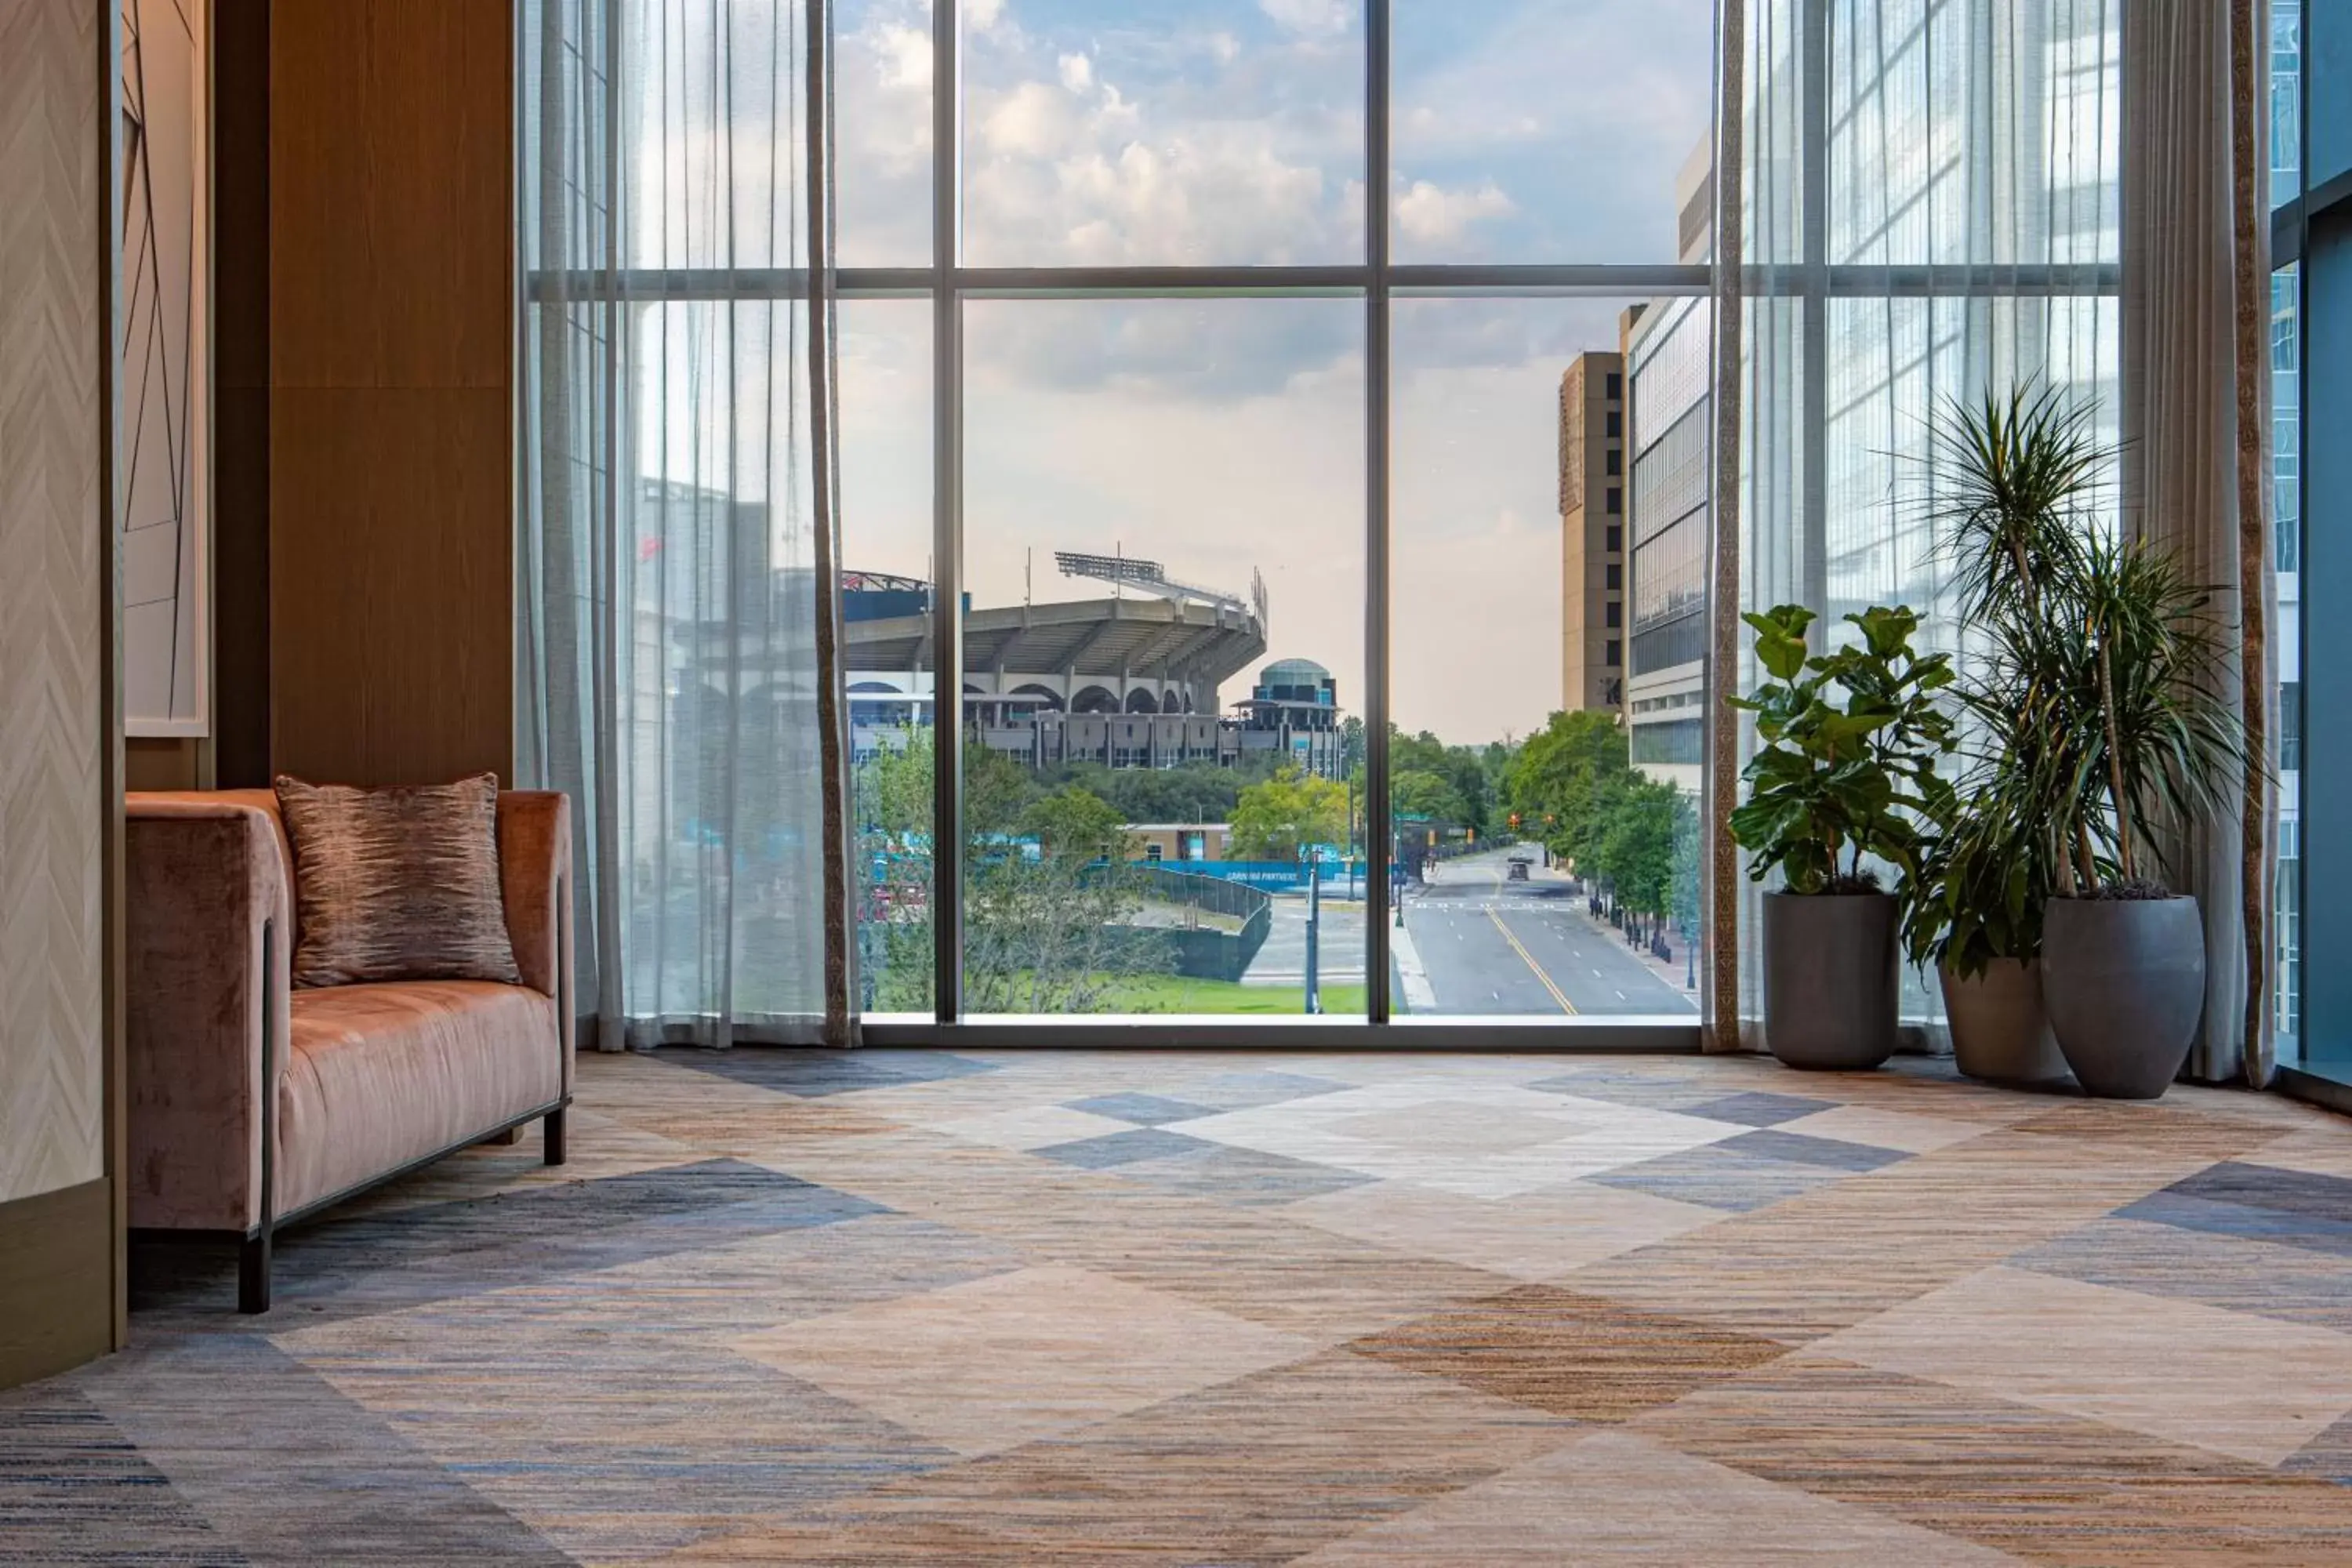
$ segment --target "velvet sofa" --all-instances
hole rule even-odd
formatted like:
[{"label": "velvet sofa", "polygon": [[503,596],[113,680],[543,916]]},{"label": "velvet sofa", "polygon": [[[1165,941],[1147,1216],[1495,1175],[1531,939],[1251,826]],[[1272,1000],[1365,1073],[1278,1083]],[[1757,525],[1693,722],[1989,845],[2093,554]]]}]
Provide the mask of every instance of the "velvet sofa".
[{"label": "velvet sofa", "polygon": [[126,1063],[129,1223],[134,1230],[231,1236],[240,1244],[239,1310],[268,1310],[273,1233],[361,1191],[464,1147],[541,1119],[546,1163],[562,1164],[575,1043],[570,964],[570,807],[560,793],[501,792],[496,809],[501,901],[521,985],[438,980],[291,989],[289,965],[297,935],[291,853],[272,792],[131,793],[126,797]]}]

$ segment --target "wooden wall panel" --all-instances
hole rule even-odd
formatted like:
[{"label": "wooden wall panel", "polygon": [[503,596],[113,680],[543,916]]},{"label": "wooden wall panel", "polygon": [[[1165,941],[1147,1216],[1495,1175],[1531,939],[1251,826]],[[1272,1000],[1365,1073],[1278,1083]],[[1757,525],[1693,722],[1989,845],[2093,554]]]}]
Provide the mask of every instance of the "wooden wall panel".
[{"label": "wooden wall panel", "polygon": [[214,691],[213,783],[221,787],[263,787],[270,779],[268,560],[269,509],[269,203],[270,0],[215,0],[213,26],[214,406],[213,434]]},{"label": "wooden wall panel", "polygon": [[508,776],[511,759],[510,545],[505,524],[511,493],[505,392],[499,389],[321,388],[281,399],[274,416],[273,564],[278,763],[283,771],[322,781],[376,783],[431,782],[489,769]]},{"label": "wooden wall panel", "polygon": [[270,11],[269,202],[269,599],[273,765],[305,776],[367,784],[428,781],[486,769],[512,776],[511,184],[512,13],[498,0],[275,0]]},{"label": "wooden wall panel", "polygon": [[106,1307],[113,1279],[112,1205],[108,1182],[100,1180],[0,1204],[0,1389],[49,1375],[105,1353],[114,1343],[114,1316]]}]

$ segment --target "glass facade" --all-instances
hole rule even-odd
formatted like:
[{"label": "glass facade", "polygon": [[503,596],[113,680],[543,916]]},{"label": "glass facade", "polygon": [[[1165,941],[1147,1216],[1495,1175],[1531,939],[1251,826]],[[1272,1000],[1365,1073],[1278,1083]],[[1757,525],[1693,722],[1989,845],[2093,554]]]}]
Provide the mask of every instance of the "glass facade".
[{"label": "glass facade", "polygon": [[[1907,605],[1921,614],[1920,645],[1969,657],[1936,528],[1928,432],[1948,403],[2032,380],[2093,408],[2099,435],[2112,445],[2117,431],[2121,6],[2095,0],[2052,0],[2048,5],[1934,4],[1925,0],[1768,0],[1750,17],[1747,108],[1751,177],[1743,211],[1752,287],[1743,320],[1742,610],[1793,602],[1814,609],[1832,638],[1853,635],[1842,618],[1877,605]],[[1913,976],[1906,1013],[1930,1022],[1941,1015],[1933,980]],[[1742,963],[1745,1005],[1757,1005],[1755,963]],[[1753,659],[1744,658],[1736,684],[1754,685]],[[1742,920],[1752,944],[1757,910],[1751,898]]]},{"label": "glass facade", "polygon": [[[1717,433],[1713,0],[1547,0],[1490,11],[1433,3],[1027,5],[1020,0],[845,0],[835,10],[844,559],[864,1006],[871,1016],[952,1022],[968,1012],[1327,1013],[1369,1019],[1687,1012],[1705,721],[1715,683],[1750,684],[1752,668],[1709,669],[1712,611],[1803,602],[1825,619],[1896,601],[1920,609],[1926,643],[1969,657],[1933,527],[1926,430],[1945,400],[2028,378],[2056,386],[2116,431],[2120,5],[2100,0],[1756,0],[1744,59],[1739,605],[1709,605]],[[644,0],[527,6],[524,164],[530,290],[524,352],[543,396],[524,411],[534,531],[583,538],[611,507],[644,522],[641,558],[551,548],[577,580],[537,583],[525,661],[578,664],[583,704],[632,695],[624,803],[583,802],[631,847],[604,874],[646,877],[648,931],[678,914],[664,867],[701,854],[708,762],[676,735],[770,689],[782,717],[805,683],[780,654],[768,684],[709,698],[698,679],[742,649],[687,647],[672,626],[748,559],[781,584],[808,541],[782,489],[804,460],[803,195],[760,194],[803,154],[791,70],[743,71],[802,20],[791,6],[727,21],[731,50]],[[2273,5],[2273,405],[2280,603],[2280,1026],[2301,1060],[2329,1001],[2298,964],[2330,838],[2299,806],[2339,727],[2301,608],[2325,574],[2324,445],[2337,237],[2326,195],[2352,165],[2352,120],[2321,71],[2337,20]],[[1549,952],[1555,903],[1598,923],[1660,989],[1588,998]],[[1464,916],[1490,914],[1493,985],[1413,973],[1414,919]],[[1661,792],[1612,829],[1559,819],[1554,763]],[[564,636],[562,605],[624,626],[608,675]],[[1013,886],[1075,846],[1062,896],[1087,940]],[[772,132],[747,177],[701,130],[750,116]],[[585,742],[561,724],[524,742],[539,763]],[[786,766],[767,794],[802,816],[807,771]],[[794,897],[746,860],[740,897]]]}]

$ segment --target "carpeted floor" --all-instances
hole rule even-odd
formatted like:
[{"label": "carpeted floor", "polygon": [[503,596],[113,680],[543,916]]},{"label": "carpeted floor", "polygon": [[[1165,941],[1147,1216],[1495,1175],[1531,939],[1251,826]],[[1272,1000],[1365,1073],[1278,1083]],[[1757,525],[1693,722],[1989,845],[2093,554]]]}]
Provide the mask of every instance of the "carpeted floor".
[{"label": "carpeted floor", "polygon": [[158,1563],[1558,1564],[2328,1563],[2352,1561],[2352,1124],[2274,1098],[2182,1089],[2147,1107],[1991,1090],[1921,1062],[1868,1076],[1801,1076],[1753,1059],[746,1051],[583,1058],[571,1166],[543,1171],[535,1142],[476,1150],[283,1239],[276,1312],[238,1319],[226,1252],[142,1248],[132,1351],[0,1400],[0,1562]]}]

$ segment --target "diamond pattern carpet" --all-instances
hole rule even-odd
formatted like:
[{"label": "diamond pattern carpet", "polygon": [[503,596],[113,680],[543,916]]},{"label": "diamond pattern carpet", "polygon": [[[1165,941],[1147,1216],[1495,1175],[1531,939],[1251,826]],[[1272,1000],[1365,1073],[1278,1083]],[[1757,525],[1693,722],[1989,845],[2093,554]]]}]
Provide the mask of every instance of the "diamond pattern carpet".
[{"label": "diamond pattern carpet", "polygon": [[2276,1098],[2181,1088],[2148,1106],[1993,1089],[1921,1060],[1867,1075],[1799,1075],[1754,1058],[792,1051],[583,1058],[569,1167],[541,1168],[535,1142],[477,1148],[280,1238],[276,1311],[239,1319],[225,1249],[137,1247],[131,1351],[0,1399],[0,1562],[166,1563],[1458,1564],[2323,1563],[2352,1556],[2352,1123]]}]

